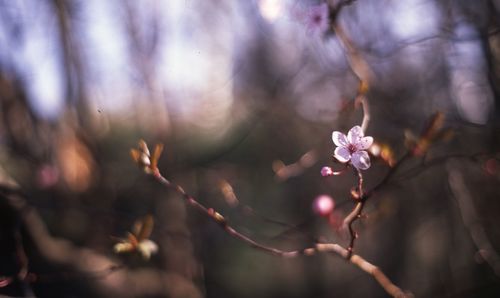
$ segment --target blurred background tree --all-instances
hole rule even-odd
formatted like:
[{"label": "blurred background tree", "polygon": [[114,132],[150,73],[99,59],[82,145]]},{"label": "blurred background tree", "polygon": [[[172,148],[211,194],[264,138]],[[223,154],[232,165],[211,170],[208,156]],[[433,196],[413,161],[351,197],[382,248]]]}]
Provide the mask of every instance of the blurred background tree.
[{"label": "blurred background tree", "polygon": [[[353,105],[359,82],[335,33],[318,34],[307,29],[302,16],[319,1],[268,0],[235,1],[227,0],[123,1],[31,0],[15,1],[0,0],[0,175],[2,183],[0,251],[0,294],[14,296],[61,297],[386,297],[386,293],[368,276],[341,259],[325,255],[287,260],[264,254],[229,237],[203,215],[187,208],[179,196],[158,186],[136,169],[128,154],[139,138],[166,144],[160,163],[161,171],[207,205],[216,209],[245,234],[279,248],[303,248],[317,240],[346,241],[335,229],[335,223],[315,214],[311,204],[318,195],[327,194],[335,198],[337,217],[345,216],[350,209],[348,193],[354,178],[348,175],[323,180],[318,171],[330,161],[333,148],[330,137],[332,130],[346,131],[361,121],[362,111]],[[377,265],[398,284],[420,297],[500,297],[500,220],[499,183],[500,1],[356,0],[347,2],[335,19],[374,73],[367,96],[372,111],[368,133],[397,156],[403,155],[409,131],[419,132],[433,113],[441,110],[455,137],[435,145],[422,159],[412,161],[367,205],[367,218],[359,223],[358,252]],[[152,213],[156,225],[151,236],[159,246],[159,253],[146,262],[136,255],[113,255],[114,237],[123,237],[137,219]],[[389,168],[383,162],[375,162],[364,178],[368,186],[377,184]],[[7,277],[19,274],[21,268],[28,268],[24,278],[5,284]],[[299,160],[291,174],[279,170]]]}]

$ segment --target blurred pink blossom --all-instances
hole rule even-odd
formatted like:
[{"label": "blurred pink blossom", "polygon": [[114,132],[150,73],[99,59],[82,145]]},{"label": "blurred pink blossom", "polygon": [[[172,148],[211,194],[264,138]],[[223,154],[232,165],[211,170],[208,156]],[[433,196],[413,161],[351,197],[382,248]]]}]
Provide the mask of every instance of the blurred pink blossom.
[{"label": "blurred pink blossom", "polygon": [[318,5],[312,6],[308,9],[306,16],[305,14],[304,22],[307,29],[307,34],[321,34],[325,33],[328,29],[329,25],[329,9],[327,3],[323,3]]},{"label": "blurred pink blossom", "polygon": [[48,188],[53,186],[58,183],[59,179],[59,170],[54,166],[49,164],[45,164],[40,167],[37,172],[37,181],[38,185],[42,188]]},{"label": "blurred pink blossom", "polygon": [[316,197],[313,203],[313,209],[318,215],[323,216],[328,216],[333,212],[335,205],[333,198],[328,195],[321,195],[317,197]]}]

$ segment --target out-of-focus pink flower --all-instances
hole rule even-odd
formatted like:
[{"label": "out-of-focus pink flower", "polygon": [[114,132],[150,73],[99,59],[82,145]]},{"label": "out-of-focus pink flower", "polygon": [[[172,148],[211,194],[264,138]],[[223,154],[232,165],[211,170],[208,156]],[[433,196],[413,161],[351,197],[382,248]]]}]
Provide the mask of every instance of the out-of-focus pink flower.
[{"label": "out-of-focus pink flower", "polygon": [[312,6],[309,8],[306,16],[304,21],[307,29],[308,34],[323,34],[328,30],[330,22],[329,19],[329,9],[327,3],[323,3],[318,5]]},{"label": "out-of-focus pink flower", "polygon": [[492,176],[496,174],[498,172],[499,168],[499,166],[497,161],[495,158],[491,158],[487,160],[484,165],[484,170],[485,168],[486,173]]},{"label": "out-of-focus pink flower", "polygon": [[356,168],[360,170],[366,170],[371,166],[369,155],[365,150],[371,146],[373,142],[373,138],[368,136],[365,137],[363,131],[360,126],[355,126],[350,129],[347,136],[341,132],[335,131],[332,134],[332,140],[337,147],[334,152],[334,157],[339,161],[343,163],[349,162]]},{"label": "out-of-focus pink flower", "polygon": [[333,212],[335,205],[333,198],[327,195],[321,195],[317,197],[316,197],[313,203],[313,209],[318,215],[323,216],[328,216]]},{"label": "out-of-focus pink flower", "polygon": [[54,186],[59,180],[59,170],[54,166],[47,164],[40,167],[37,174],[37,179],[38,185],[42,188],[48,188]]}]

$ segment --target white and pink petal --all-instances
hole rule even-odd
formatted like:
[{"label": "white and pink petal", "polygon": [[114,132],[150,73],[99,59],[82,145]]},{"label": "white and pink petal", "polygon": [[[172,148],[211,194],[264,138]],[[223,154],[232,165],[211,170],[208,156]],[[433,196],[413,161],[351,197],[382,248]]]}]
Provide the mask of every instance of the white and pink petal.
[{"label": "white and pink petal", "polygon": [[157,253],[158,249],[158,247],[156,243],[148,239],[147,239],[140,241],[137,247],[138,251],[141,253],[144,258],[144,259],[149,260],[152,254],[153,254]]},{"label": "white and pink petal", "polygon": [[351,155],[348,149],[344,147],[340,146],[342,147],[337,147],[334,152],[334,157],[339,161],[343,163],[347,162],[351,159]]},{"label": "white and pink petal", "polygon": [[358,150],[364,150],[369,148],[373,143],[373,138],[368,136],[367,137],[363,137],[360,139],[359,140],[357,144],[355,144]]},{"label": "white and pink petal", "polygon": [[360,126],[357,125],[350,129],[347,136],[348,142],[351,144],[356,144],[358,143],[360,139],[364,137],[364,133]]},{"label": "white and pink petal", "polygon": [[364,170],[368,169],[371,165],[371,162],[368,153],[365,151],[357,151],[353,153],[351,158],[351,162],[353,166],[360,170]]},{"label": "white and pink petal", "polygon": [[333,142],[336,146],[341,147],[341,146],[345,147],[349,144],[348,143],[346,135],[340,132],[336,131],[335,130],[332,134],[332,138]]}]

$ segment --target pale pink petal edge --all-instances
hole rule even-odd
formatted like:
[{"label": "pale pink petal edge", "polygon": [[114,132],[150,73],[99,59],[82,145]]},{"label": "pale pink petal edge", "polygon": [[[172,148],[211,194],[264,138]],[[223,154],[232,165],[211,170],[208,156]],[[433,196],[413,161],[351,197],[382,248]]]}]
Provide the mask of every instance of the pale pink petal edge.
[{"label": "pale pink petal edge", "polygon": [[337,147],[334,152],[334,157],[339,161],[343,163],[348,162],[351,158],[351,154],[350,154],[348,149],[344,147]]},{"label": "pale pink petal edge", "polygon": [[347,136],[348,141],[352,144],[359,142],[357,141],[363,137],[364,137],[364,133],[360,126],[358,125],[350,129]]},{"label": "pale pink petal edge", "polygon": [[332,136],[332,140],[335,145],[339,147],[342,146],[347,146],[348,143],[346,135],[338,131],[333,131]]},{"label": "pale pink petal edge", "polygon": [[362,170],[366,170],[367,169],[371,166],[371,162],[368,153],[365,151],[358,151],[352,154],[351,161],[352,165],[358,169]]}]

